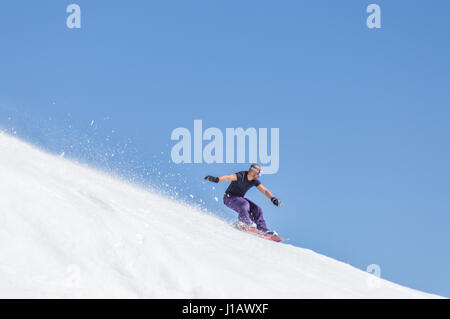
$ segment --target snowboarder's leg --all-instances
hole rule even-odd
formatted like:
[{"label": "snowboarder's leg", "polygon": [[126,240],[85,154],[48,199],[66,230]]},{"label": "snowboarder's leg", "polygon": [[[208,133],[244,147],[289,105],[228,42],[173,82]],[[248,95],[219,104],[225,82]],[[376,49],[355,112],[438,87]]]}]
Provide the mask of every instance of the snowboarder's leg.
[{"label": "snowboarder's leg", "polygon": [[257,225],[257,229],[264,231],[267,231],[268,229],[266,225],[266,223],[264,219],[262,209],[257,205],[251,201],[247,199],[245,199],[249,202],[250,206],[250,217],[253,222]]},{"label": "snowboarder's leg", "polygon": [[224,203],[225,205],[235,211],[239,214],[239,221],[240,221],[246,224],[250,225],[251,223],[249,212],[250,212],[250,204],[246,199],[242,197],[225,194],[224,199],[223,197]]}]

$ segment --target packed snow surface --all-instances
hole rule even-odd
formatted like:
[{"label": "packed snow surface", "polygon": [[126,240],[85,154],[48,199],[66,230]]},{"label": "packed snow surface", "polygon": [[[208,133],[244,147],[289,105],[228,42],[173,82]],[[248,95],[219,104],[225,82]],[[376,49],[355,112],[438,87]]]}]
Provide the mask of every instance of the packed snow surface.
[{"label": "packed snow surface", "polygon": [[262,239],[236,230],[219,218],[152,192],[60,157],[45,153],[11,136],[0,133],[0,298],[268,298],[420,298],[437,297],[383,280],[351,266],[306,249]]}]

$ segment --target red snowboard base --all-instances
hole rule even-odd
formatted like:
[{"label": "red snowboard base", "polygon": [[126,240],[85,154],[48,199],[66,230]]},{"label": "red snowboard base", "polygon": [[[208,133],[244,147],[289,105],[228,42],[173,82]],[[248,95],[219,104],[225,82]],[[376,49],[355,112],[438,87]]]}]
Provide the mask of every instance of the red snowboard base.
[{"label": "red snowboard base", "polygon": [[234,222],[232,225],[233,227],[242,231],[244,231],[257,236],[263,238],[277,242],[280,242],[286,240],[277,236],[268,234],[255,228],[248,225],[242,222]]}]

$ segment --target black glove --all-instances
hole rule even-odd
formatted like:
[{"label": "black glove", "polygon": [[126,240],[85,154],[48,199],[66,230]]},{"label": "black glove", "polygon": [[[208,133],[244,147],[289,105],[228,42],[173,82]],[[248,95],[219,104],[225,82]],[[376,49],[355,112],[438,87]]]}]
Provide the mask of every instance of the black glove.
[{"label": "black glove", "polygon": [[204,179],[209,181],[212,182],[217,183],[219,182],[219,178],[217,177],[209,176],[209,175],[204,178]]},{"label": "black glove", "polygon": [[272,197],[271,199],[272,203],[276,206],[280,206],[281,204],[281,203],[276,197]]}]

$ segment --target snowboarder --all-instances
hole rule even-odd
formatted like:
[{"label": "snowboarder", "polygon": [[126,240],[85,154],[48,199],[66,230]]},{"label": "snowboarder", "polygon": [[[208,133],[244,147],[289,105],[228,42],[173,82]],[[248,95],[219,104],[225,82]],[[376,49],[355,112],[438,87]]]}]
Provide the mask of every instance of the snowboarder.
[{"label": "snowboarder", "polygon": [[223,200],[225,205],[235,211],[239,214],[239,221],[250,226],[252,222],[256,224],[257,229],[271,235],[277,236],[278,234],[274,231],[270,231],[267,227],[263,215],[262,209],[252,201],[244,197],[246,193],[251,187],[256,186],[258,190],[271,200],[274,205],[281,206],[281,202],[265,187],[261,183],[258,179],[261,174],[261,167],[257,164],[252,164],[248,171],[241,171],[237,173],[218,177],[206,176],[205,180],[216,183],[226,181],[231,181],[231,182],[224,195]]}]

